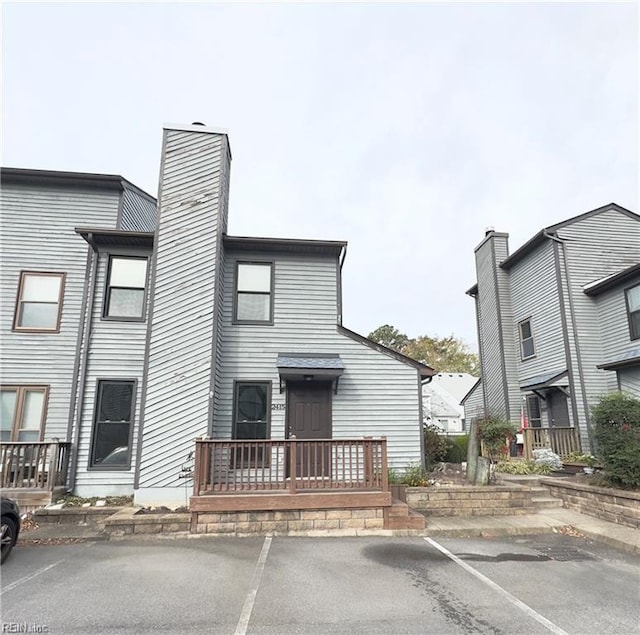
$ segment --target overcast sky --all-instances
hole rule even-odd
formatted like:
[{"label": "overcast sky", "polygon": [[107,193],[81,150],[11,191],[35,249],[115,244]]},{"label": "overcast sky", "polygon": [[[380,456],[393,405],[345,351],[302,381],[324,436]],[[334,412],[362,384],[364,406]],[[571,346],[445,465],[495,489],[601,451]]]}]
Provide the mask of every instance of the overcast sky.
[{"label": "overcast sky", "polygon": [[233,153],[229,225],[231,234],[349,240],[344,273],[344,325],[364,334],[387,322],[410,335],[456,335],[477,348],[473,301],[463,293],[475,282],[474,253],[487,225],[510,233],[511,252],[543,227],[613,201],[638,212],[638,9],[636,3],[506,4],[21,4],[3,3],[3,166],[120,174],[156,196],[162,124],[199,122],[228,129]]}]

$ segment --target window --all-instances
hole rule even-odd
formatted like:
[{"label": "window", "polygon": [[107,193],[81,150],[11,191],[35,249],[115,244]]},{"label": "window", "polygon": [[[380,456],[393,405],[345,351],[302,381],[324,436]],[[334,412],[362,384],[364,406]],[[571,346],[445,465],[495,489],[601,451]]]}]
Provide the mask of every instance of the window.
[{"label": "window", "polygon": [[122,320],[136,320],[140,321],[144,320],[145,297],[148,257],[134,257],[110,256],[108,279],[105,298],[103,317]]},{"label": "window", "polygon": [[235,313],[234,317],[236,322],[257,324],[273,322],[272,281],[273,267],[272,263],[238,263],[236,275],[236,294]]},{"label": "window", "polygon": [[38,442],[42,439],[48,394],[48,386],[1,386],[0,391],[0,442]]},{"label": "window", "polygon": [[529,319],[519,323],[519,327],[521,350],[521,358],[524,360],[535,356],[534,342],[531,325],[531,320]]},{"label": "window", "polygon": [[637,286],[628,289],[625,291],[630,334],[631,340],[640,339],[640,285],[635,285]]},{"label": "window", "polygon": [[98,380],[92,444],[89,467],[101,469],[129,469],[130,465],[132,428],[134,409],[134,397],[136,382],[132,380]]},{"label": "window", "polygon": [[[256,440],[269,438],[269,418],[271,394],[271,382],[237,382],[235,386],[234,405],[234,426],[233,437],[237,440]],[[263,466],[267,458],[264,452],[266,448],[260,447],[238,449],[233,458],[233,463],[235,467]]]},{"label": "window", "polygon": [[537,395],[528,395],[526,398],[528,416],[529,420],[529,426],[537,428],[541,427],[542,423],[540,400]]},{"label": "window", "polygon": [[21,272],[13,329],[17,331],[30,331],[34,332],[45,331],[58,332],[59,328],[65,273]]}]

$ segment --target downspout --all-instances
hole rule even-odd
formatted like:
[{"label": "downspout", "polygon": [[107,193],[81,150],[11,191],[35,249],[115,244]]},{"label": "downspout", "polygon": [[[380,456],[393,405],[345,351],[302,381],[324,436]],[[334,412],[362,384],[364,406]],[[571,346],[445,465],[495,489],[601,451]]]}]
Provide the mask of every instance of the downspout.
[{"label": "downspout", "polygon": [[432,382],[433,376],[429,376],[426,380],[422,380],[419,369],[418,372],[418,382],[419,404],[419,419],[420,441],[421,464],[426,470],[426,462],[424,440],[424,424],[423,401],[422,387]]},{"label": "downspout", "polygon": [[[571,285],[565,241],[557,236],[544,231],[543,235],[562,247],[562,256],[567,285],[567,292],[569,308],[569,313],[571,318],[573,339],[575,346],[577,365],[586,426],[589,443],[593,451],[593,437],[588,409],[580,347],[578,339],[574,305],[571,290]],[[572,405],[572,413],[579,432],[579,418],[575,393],[575,385],[568,330],[566,322],[566,316],[558,250],[554,248],[554,257],[556,265],[556,273],[562,316],[564,341],[568,375],[572,385],[571,397]]]},{"label": "downspout", "polygon": [[91,269],[92,278],[90,294],[88,298],[88,306],[86,316],[87,321],[85,345],[81,354],[79,383],[79,387],[77,399],[77,424],[74,429],[73,436],[71,458],[69,470],[69,491],[73,491],[75,484],[78,459],[78,448],[80,432],[84,407],[84,400],[90,343],[93,319],[93,310],[94,306],[97,277],[98,251],[93,241],[93,234],[88,234],[88,240],[92,250]]}]

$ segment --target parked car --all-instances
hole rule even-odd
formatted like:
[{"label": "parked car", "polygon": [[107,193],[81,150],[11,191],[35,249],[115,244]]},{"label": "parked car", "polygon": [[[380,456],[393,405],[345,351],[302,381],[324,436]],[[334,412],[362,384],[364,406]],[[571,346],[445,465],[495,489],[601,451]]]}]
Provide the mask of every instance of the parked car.
[{"label": "parked car", "polygon": [[20,513],[18,505],[14,500],[3,496],[1,499],[1,520],[0,543],[1,554],[0,559],[0,563],[4,563],[17,541],[20,530]]}]

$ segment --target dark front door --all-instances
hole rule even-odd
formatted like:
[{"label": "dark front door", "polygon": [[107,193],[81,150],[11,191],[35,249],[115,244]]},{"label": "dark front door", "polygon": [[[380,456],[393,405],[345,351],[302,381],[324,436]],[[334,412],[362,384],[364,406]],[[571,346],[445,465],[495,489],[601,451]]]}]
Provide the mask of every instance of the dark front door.
[{"label": "dark front door", "polygon": [[[299,440],[330,439],[332,435],[331,392],[331,382],[288,382],[287,415],[287,436],[290,438],[294,436]],[[327,476],[330,470],[329,447],[320,448],[303,443],[297,443],[296,450],[297,476]]]},{"label": "dark front door", "polygon": [[567,397],[563,392],[557,389],[555,389],[548,392],[547,397],[547,405],[549,413],[549,427],[570,427]]}]

